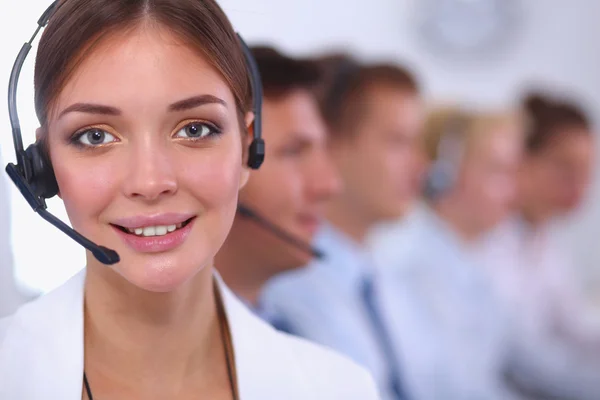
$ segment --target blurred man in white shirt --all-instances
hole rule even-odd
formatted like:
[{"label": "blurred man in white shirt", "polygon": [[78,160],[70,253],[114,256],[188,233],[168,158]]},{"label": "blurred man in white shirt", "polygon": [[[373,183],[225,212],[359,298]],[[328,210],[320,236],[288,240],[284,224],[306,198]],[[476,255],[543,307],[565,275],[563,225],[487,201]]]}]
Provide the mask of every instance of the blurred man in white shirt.
[{"label": "blurred man in white shirt", "polygon": [[589,187],[594,155],[594,144],[592,126],[584,112],[576,105],[562,99],[533,94],[526,99],[523,107],[529,121],[526,143],[526,154],[520,173],[519,210],[490,237],[486,245],[486,263],[497,293],[511,317],[511,324],[514,328],[513,377],[524,388],[552,398],[597,399],[600,392],[600,321],[595,317],[584,297],[584,291],[579,281],[578,273],[561,232],[561,219],[577,209],[582,202]]}]

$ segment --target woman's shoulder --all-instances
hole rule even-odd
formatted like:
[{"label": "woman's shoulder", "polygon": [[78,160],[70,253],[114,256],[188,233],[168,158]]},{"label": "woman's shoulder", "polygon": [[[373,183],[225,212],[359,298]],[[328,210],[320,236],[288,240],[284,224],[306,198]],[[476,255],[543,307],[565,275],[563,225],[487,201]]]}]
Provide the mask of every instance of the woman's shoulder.
[{"label": "woman's shoulder", "polygon": [[83,303],[83,282],[86,275],[82,272],[75,275],[62,285],[46,294],[27,302],[19,307],[12,315],[0,319],[0,349],[7,339],[20,341],[24,343],[28,341],[35,342],[35,341],[44,342],[52,337],[51,333],[61,332],[64,326],[69,327],[83,319],[82,315]]}]

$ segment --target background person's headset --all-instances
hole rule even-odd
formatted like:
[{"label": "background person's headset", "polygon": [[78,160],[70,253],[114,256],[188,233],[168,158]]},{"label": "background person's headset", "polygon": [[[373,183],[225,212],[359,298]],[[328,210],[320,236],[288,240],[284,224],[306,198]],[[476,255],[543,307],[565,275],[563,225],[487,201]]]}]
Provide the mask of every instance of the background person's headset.
[{"label": "background person's headset", "polygon": [[459,110],[456,115],[452,115],[446,120],[442,122],[441,132],[436,146],[435,155],[435,159],[432,163],[429,168],[424,182],[423,193],[426,199],[431,201],[438,199],[452,189],[457,182],[467,145],[467,137],[470,126],[469,115]]},{"label": "background person's headset", "polygon": [[[49,20],[58,7],[60,0],[55,0],[44,12],[37,22],[38,26],[30,40],[23,45],[14,63],[9,82],[8,97],[8,105],[17,164],[9,163],[6,167],[6,172],[30,205],[40,216],[59,229],[91,252],[97,260],[104,264],[110,265],[120,262],[120,257],[115,251],[96,244],[89,240],[59,219],[47,211],[46,200],[58,194],[58,186],[51,162],[41,143],[37,141],[24,150],[19,119],[17,111],[17,89],[20,72],[34,40],[41,29],[46,26]],[[253,169],[258,169],[264,160],[265,154],[265,143],[261,136],[262,84],[256,61],[242,38],[238,35],[239,40],[244,54],[250,75],[250,80],[252,92],[254,118],[252,126],[253,132],[253,139],[249,147],[248,160],[247,165]]]}]

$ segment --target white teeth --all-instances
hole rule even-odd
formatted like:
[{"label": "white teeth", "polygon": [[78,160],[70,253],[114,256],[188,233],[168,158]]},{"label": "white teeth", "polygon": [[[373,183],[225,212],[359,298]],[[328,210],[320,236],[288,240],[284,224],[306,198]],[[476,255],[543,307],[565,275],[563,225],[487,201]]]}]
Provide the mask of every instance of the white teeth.
[{"label": "white teeth", "polygon": [[143,228],[134,228],[136,229],[127,228],[127,231],[132,234],[139,236],[149,237],[156,236],[162,236],[172,232],[182,227],[182,223],[174,225],[156,226],[145,227]]},{"label": "white teeth", "polygon": [[156,235],[156,227],[150,226],[152,227],[147,227],[143,228],[143,236],[147,237]]}]

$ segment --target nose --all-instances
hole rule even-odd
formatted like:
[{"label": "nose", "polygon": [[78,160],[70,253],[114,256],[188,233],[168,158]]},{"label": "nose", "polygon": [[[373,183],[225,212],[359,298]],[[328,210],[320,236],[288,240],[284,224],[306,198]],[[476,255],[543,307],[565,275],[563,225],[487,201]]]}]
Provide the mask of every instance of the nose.
[{"label": "nose", "polygon": [[326,200],[340,192],[342,185],[341,178],[329,154],[326,150],[322,150],[314,157],[313,162],[309,164],[311,170],[308,179],[309,179],[308,186],[312,196],[311,197],[317,200]]},{"label": "nose", "polygon": [[129,155],[128,171],[126,180],[124,186],[125,195],[130,198],[137,199],[149,202],[153,202],[160,198],[176,193],[178,185],[177,182],[174,163],[174,157],[170,153],[167,145],[155,142],[151,139],[147,139],[144,143],[140,143],[137,147],[132,144],[132,150]]}]

